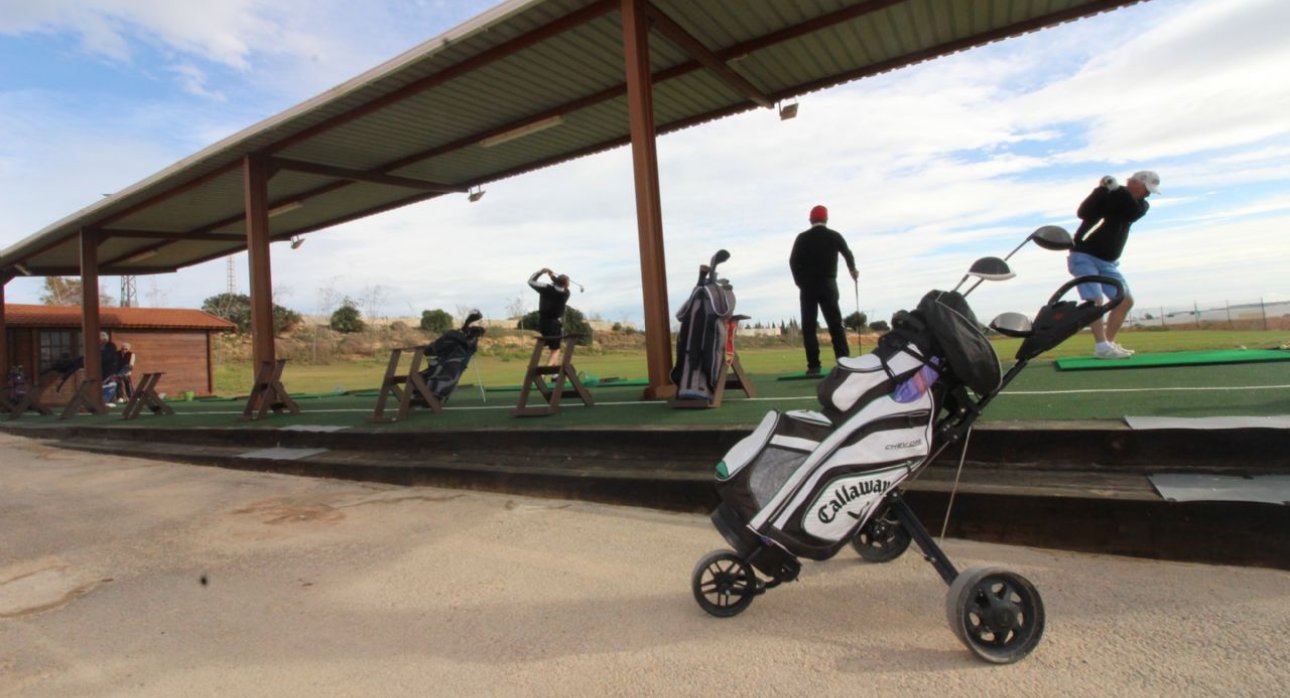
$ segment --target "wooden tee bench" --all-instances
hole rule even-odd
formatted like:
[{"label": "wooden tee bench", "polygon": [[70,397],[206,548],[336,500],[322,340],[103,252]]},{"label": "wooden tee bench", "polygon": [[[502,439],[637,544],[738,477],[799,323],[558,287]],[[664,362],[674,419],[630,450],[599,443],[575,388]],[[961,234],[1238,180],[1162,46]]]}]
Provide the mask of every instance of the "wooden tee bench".
[{"label": "wooden tee bench", "polygon": [[299,407],[286,391],[281,381],[281,376],[287,359],[278,359],[272,362],[262,362],[257,372],[256,380],[240,419],[250,420],[263,418],[271,408],[276,415],[286,411],[292,414],[299,414]]},{"label": "wooden tee bench", "polygon": [[[560,409],[561,398],[565,396],[577,397],[587,406],[595,405],[592,397],[578,377],[572,361],[577,340],[581,338],[581,334],[567,334],[556,337],[537,336],[517,406],[511,411],[512,417],[545,416],[557,414]],[[548,341],[557,339],[563,342],[560,365],[548,366],[541,364],[542,355]],[[528,401],[533,388],[537,389],[546,404],[541,407],[528,407]],[[553,376],[551,386],[546,383],[545,376]],[[564,385],[567,380],[571,389],[566,391]]]},{"label": "wooden tee bench", "polygon": [[[374,412],[366,421],[377,423],[385,423],[408,419],[414,405],[414,396],[419,396],[433,413],[440,413],[443,409],[442,402],[429,388],[421,372],[426,346],[396,348],[392,349]],[[411,351],[411,358],[407,372],[399,372],[403,352]],[[394,416],[386,416],[386,410],[390,397],[397,401],[398,408]]]},{"label": "wooden tee bench", "polygon": [[742,366],[733,342],[739,321],[750,319],[745,315],[735,315],[727,320],[727,339],[724,358],[715,380],[713,394],[710,400],[677,398],[668,402],[671,407],[681,409],[703,409],[720,407],[727,389],[731,388],[743,390],[748,399],[756,397],[756,389]]},{"label": "wooden tee bench", "polygon": [[145,407],[149,408],[153,414],[160,416],[173,415],[174,411],[160,396],[156,391],[156,387],[164,372],[144,372],[139,382],[135,387],[123,410],[122,419],[127,420],[134,419],[140,415]]}]

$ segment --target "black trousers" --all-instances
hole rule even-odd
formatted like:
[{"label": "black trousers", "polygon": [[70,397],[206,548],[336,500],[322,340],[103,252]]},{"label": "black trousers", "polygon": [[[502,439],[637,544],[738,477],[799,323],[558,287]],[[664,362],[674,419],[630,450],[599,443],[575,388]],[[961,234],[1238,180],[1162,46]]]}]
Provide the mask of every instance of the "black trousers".
[{"label": "black trousers", "polygon": [[562,318],[560,317],[551,318],[539,316],[539,331],[542,336],[551,338],[544,342],[549,350],[558,350],[561,345],[560,337],[563,333]]},{"label": "black trousers", "polygon": [[835,278],[799,288],[801,328],[808,369],[820,367],[817,312],[823,315],[830,334],[835,357],[840,358],[849,356],[849,349],[839,306],[839,293]]}]

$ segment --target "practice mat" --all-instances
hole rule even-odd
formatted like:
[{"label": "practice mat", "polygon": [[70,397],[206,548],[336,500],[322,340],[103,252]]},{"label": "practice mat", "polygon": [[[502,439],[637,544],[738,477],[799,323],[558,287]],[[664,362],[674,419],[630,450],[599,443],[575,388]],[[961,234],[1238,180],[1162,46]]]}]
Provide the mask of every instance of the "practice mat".
[{"label": "practice mat", "polygon": [[1169,501],[1178,502],[1203,501],[1237,501],[1290,505],[1290,475],[1239,476],[1173,473],[1158,473],[1148,477],[1160,496]]},{"label": "practice mat", "polygon": [[1150,353],[1139,353],[1125,359],[1100,359],[1092,357],[1068,357],[1056,359],[1054,363],[1059,370],[1085,370],[1139,368],[1170,366],[1281,361],[1290,360],[1290,350],[1272,349],[1233,349],[1225,350],[1189,351]]},{"label": "practice mat", "polygon": [[823,372],[815,374],[809,374],[805,372],[798,372],[794,373],[784,374],[776,377],[776,381],[805,380],[818,380],[823,378],[827,373]]}]

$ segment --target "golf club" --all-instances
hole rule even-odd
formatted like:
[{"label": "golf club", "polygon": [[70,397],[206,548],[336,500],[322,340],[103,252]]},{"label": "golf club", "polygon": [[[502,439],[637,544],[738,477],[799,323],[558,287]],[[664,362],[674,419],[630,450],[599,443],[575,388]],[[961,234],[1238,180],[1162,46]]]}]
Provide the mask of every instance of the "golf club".
[{"label": "golf club", "polygon": [[855,300],[857,323],[857,354],[858,356],[863,354],[862,348],[863,346],[862,331],[861,322],[859,321],[860,311],[858,284],[858,278],[854,278]]},{"label": "golf club", "polygon": [[966,281],[969,276],[975,276],[979,280],[963,293],[966,298],[983,280],[1005,280],[1014,276],[1006,262],[1023,247],[1032,240],[1037,246],[1050,251],[1072,250],[1074,244],[1070,235],[1064,228],[1054,225],[1045,225],[1036,229],[1002,259],[988,257],[977,260],[959,285]]}]

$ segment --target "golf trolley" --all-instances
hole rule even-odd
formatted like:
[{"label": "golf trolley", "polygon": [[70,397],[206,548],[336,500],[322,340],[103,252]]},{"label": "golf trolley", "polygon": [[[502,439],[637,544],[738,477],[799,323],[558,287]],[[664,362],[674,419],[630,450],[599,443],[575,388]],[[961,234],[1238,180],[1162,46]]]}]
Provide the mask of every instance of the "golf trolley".
[{"label": "golf trolley", "polygon": [[[1124,288],[1114,279],[1097,276],[1074,278],[1061,286],[1031,320],[1018,313],[1003,313],[990,324],[998,333],[1023,339],[1012,368],[1002,376],[996,352],[983,334],[965,298],[982,281],[1012,278],[1007,261],[1022,245],[1003,259],[988,257],[977,260],[952,292],[930,291],[914,311],[895,314],[892,328],[870,355],[842,359],[818,387],[823,412],[769,412],[755,430],[730,449],[716,468],[716,485],[721,501],[710,519],[733,550],[716,550],[700,559],[691,577],[693,596],[704,611],[718,617],[736,616],[767,590],[798,578],[802,558],[825,561],[848,544],[867,562],[896,560],[915,541],[947,585],[946,612],[952,631],[974,654],[991,663],[1012,663],[1028,655],[1039,643],[1046,623],[1039,591],[1023,575],[992,565],[959,571],[903,499],[903,489],[949,446],[966,442],[971,428],[986,406],[1037,356],[1059,344],[1119,304]],[[1116,289],[1114,300],[1106,305],[1061,300],[1079,283],[1097,283]],[[1025,239],[1049,250],[1070,249],[1070,234],[1056,226],[1043,226]],[[970,277],[978,281],[962,295],[957,291]]]}]

